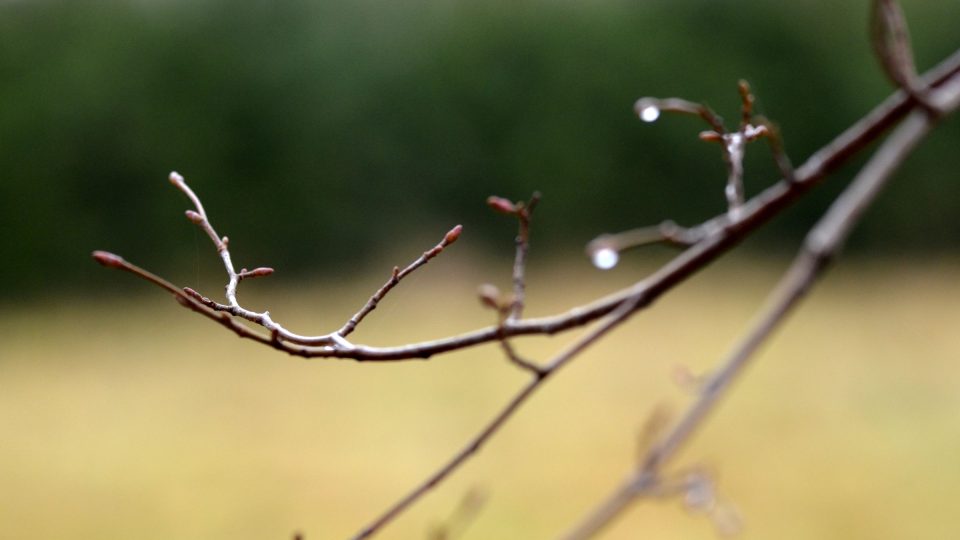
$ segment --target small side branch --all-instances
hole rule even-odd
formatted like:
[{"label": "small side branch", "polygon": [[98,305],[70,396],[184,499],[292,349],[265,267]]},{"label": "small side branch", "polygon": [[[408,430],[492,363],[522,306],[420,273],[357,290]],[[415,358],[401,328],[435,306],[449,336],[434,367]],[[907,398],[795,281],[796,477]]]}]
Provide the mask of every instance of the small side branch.
[{"label": "small side branch", "polygon": [[534,192],[528,202],[514,202],[501,197],[491,196],[487,199],[487,203],[490,208],[498,212],[515,216],[518,221],[518,231],[515,241],[515,255],[513,267],[513,294],[507,320],[514,321],[521,319],[525,303],[525,272],[527,255],[529,250],[530,228],[533,212],[541,198],[540,192]]},{"label": "small side branch", "polygon": [[368,314],[374,310],[382,299],[404,278],[439,254],[458,239],[462,232],[462,225],[457,225],[445,234],[444,238],[434,247],[426,251],[418,258],[402,270],[394,266],[391,276],[377,292],[372,295],[365,305],[335,333],[341,337],[345,337],[354,331],[357,326]]},{"label": "small side branch", "polygon": [[875,52],[885,73],[893,83],[903,89],[920,104],[935,114],[940,114],[927,95],[926,89],[916,72],[909,31],[903,11],[896,0],[874,0],[871,4],[871,41]]},{"label": "small side branch", "polygon": [[596,267],[603,269],[609,269],[616,265],[622,252],[632,249],[658,243],[684,248],[692,246],[704,238],[706,232],[701,228],[688,228],[682,227],[670,220],[666,220],[655,226],[638,228],[618,233],[610,233],[601,235],[590,241],[585,248],[586,253]]}]

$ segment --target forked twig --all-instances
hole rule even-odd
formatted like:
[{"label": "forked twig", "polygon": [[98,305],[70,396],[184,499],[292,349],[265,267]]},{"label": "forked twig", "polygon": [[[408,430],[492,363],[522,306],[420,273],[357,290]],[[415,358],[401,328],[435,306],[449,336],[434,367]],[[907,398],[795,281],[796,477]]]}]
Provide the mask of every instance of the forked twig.
[{"label": "forked twig", "polygon": [[[578,540],[590,538],[609,524],[638,499],[656,495],[665,465],[704,422],[759,348],[806,294],[840,250],[859,219],[907,157],[933,128],[942,115],[954,112],[960,107],[960,77],[955,77],[941,88],[934,90],[924,89],[923,94],[929,103],[910,114],[877,150],[869,161],[808,234],[800,252],[767,300],[756,321],[722,363],[720,368],[705,381],[698,397],[671,430],[652,446],[642,459],[640,468],[633,474],[564,538],[568,540]],[[931,109],[940,114],[930,115]]]},{"label": "forked twig", "polygon": [[[928,105],[920,105],[915,88],[898,91],[794,170],[784,152],[779,134],[767,120],[753,116],[753,97],[745,83],[739,85],[743,103],[738,130],[727,131],[721,119],[708,107],[684,100],[644,98],[635,104],[642,120],[655,121],[662,111],[696,114],[714,130],[703,135],[703,139],[720,141],[728,167],[728,211],[694,227],[682,228],[668,222],[658,227],[598,238],[595,253],[607,248],[617,254],[625,248],[660,240],[686,249],[651,275],[618,292],[552,316],[528,319],[522,317],[525,300],[525,267],[529,246],[530,214],[539,196],[522,205],[500,199],[490,206],[509,205],[520,220],[513,271],[513,295],[507,303],[497,292],[483,295],[500,314],[497,325],[435,340],[383,348],[354,343],[345,339],[401,280],[457,240],[461,232],[459,225],[447,232],[442,241],[402,270],[395,267],[390,277],[346,323],[335,331],[310,337],[293,333],[271,319],[268,311],[256,312],[242,307],[236,296],[240,280],[272,273],[268,267],[234,270],[226,237],[220,237],[213,228],[199,199],[176,172],[169,180],[189,197],[195,209],[186,211],[188,219],[200,226],[213,241],[227,274],[226,303],[218,303],[189,288],[181,289],[115,255],[100,251],[94,253],[95,260],[106,266],[127,271],[172,293],[178,302],[242,336],[294,355],[372,361],[392,361],[423,358],[497,340],[510,361],[528,371],[532,377],[459,452],[359,532],[354,538],[366,538],[376,533],[475,454],[549,378],[587,348],[669,290],[719,257],[784,209],[908,114],[907,120],[881,149],[893,157],[875,158],[839,200],[807,240],[807,247],[773,297],[767,312],[717,373],[708,380],[696,402],[665,437],[653,446],[636,474],[571,537],[578,538],[596,531],[639,495],[675,490],[676,484],[665,484],[662,467],[700,423],[745,364],[749,356],[809,287],[830,255],[839,247],[863,206],[870,200],[898,163],[936,120],[923,107],[952,112],[957,106],[960,51],[920,80]],[[783,179],[748,200],[742,191],[742,157],[745,143],[763,137],[769,141]],[[509,338],[526,335],[548,335],[592,324],[593,328],[541,366],[520,357],[509,343]],[[263,326],[267,333],[254,331],[238,318]]]}]

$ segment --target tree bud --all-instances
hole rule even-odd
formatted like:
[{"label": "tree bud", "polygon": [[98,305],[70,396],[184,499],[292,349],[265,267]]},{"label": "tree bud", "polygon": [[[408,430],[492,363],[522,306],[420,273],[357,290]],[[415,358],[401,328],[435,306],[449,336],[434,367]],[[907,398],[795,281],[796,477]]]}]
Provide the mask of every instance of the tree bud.
[{"label": "tree bud", "polygon": [[121,268],[124,266],[122,257],[105,251],[98,251],[100,250],[92,252],[92,257],[100,264],[106,267]]},{"label": "tree bud", "polygon": [[492,209],[499,212],[507,214],[515,214],[517,211],[517,206],[512,202],[504,198],[493,196],[489,196],[486,202],[488,206]]},{"label": "tree bud", "polygon": [[462,231],[462,225],[457,224],[454,228],[447,232],[444,238],[444,244],[448,245],[454,243],[459,237]]},{"label": "tree bud", "polygon": [[185,214],[188,220],[189,220],[195,224],[200,225],[204,222],[204,218],[197,212],[193,210],[185,210]]}]

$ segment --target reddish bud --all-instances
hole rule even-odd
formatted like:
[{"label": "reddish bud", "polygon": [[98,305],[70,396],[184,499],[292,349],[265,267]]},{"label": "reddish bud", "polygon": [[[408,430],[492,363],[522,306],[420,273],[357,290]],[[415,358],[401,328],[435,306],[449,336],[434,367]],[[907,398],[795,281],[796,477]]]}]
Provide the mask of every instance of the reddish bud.
[{"label": "reddish bud", "polygon": [[463,226],[458,224],[453,228],[447,232],[444,238],[444,244],[448,245],[454,243],[460,237],[462,230]]},{"label": "reddish bud", "polygon": [[124,264],[124,260],[120,256],[104,251],[94,251],[91,256],[100,264],[106,267],[123,268]]},{"label": "reddish bud", "polygon": [[492,209],[499,212],[507,214],[514,214],[518,211],[516,204],[504,198],[493,196],[489,196],[486,202],[488,206]]},{"label": "reddish bud", "polygon": [[199,213],[193,210],[185,210],[185,214],[188,220],[189,220],[195,224],[200,225],[203,223],[204,219]]},{"label": "reddish bud", "polygon": [[241,272],[241,277],[246,278],[263,277],[271,275],[274,271],[274,269],[269,267],[259,267],[249,271],[245,270]]},{"label": "reddish bud", "polygon": [[704,141],[709,142],[718,142],[722,140],[722,136],[718,133],[714,131],[704,131],[699,134],[699,138]]},{"label": "reddish bud", "polygon": [[189,296],[199,301],[203,301],[204,297],[200,293],[193,289],[189,287],[183,287],[183,292]]}]

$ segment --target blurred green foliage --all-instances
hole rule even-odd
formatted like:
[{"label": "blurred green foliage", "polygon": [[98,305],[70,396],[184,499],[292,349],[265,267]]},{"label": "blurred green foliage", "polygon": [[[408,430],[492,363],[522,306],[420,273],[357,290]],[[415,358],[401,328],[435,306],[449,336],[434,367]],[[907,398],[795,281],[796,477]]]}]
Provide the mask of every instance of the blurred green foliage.
[{"label": "blurred green foliage", "polygon": [[[632,117],[631,104],[641,95],[677,95],[707,102],[729,118],[737,117],[736,79],[749,79],[758,94],[760,111],[780,123],[793,161],[799,162],[891,92],[872,57],[867,39],[867,1],[587,1],[338,0],[232,1],[127,0],[71,1],[20,0],[0,3],[0,253],[0,299],[66,289],[100,289],[107,278],[87,258],[92,249],[107,249],[165,273],[191,264],[211,248],[181,215],[188,202],[164,181],[169,170],[179,170],[201,195],[218,229],[233,238],[238,265],[273,265],[287,274],[345,269],[410,237],[437,239],[453,224],[462,222],[473,245],[510,251],[512,224],[486,210],[482,200],[490,194],[522,199],[536,188],[544,193],[535,234],[536,249],[570,249],[573,254],[594,234],[672,219],[690,224],[723,210],[723,167],[718,150],[695,139],[701,126],[688,118],[668,118],[649,126]],[[953,120],[908,162],[900,179],[869,216],[855,241],[876,250],[955,248],[960,237],[960,186],[956,174],[960,131]],[[912,26],[919,67],[927,68],[956,48],[960,2],[903,1]],[[760,245],[788,251],[843,184],[842,174],[766,230]],[[764,147],[758,146],[747,157],[748,190],[756,192],[777,177]]]}]

